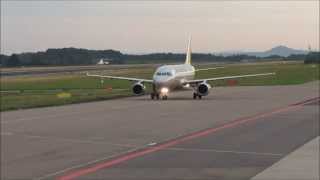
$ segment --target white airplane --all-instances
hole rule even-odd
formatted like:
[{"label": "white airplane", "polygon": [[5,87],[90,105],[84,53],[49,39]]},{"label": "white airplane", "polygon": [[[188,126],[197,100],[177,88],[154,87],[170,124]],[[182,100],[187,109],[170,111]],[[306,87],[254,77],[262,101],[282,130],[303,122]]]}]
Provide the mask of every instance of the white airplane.
[{"label": "white airplane", "polygon": [[188,44],[185,63],[177,65],[164,65],[157,68],[153,76],[153,79],[144,79],[128,77],[113,76],[105,75],[96,75],[87,73],[87,76],[113,79],[133,81],[132,90],[135,95],[143,95],[146,88],[144,84],[147,83],[151,83],[153,88],[152,92],[150,95],[152,100],[153,98],[160,99],[160,97],[164,100],[166,100],[168,96],[169,92],[177,89],[186,88],[193,89],[193,99],[199,98],[200,100],[204,96],[208,95],[211,87],[208,81],[214,81],[219,80],[240,78],[247,77],[261,76],[274,75],[275,73],[250,74],[233,76],[217,77],[213,78],[201,79],[194,79],[195,72],[200,71],[220,68],[224,67],[209,68],[205,69],[195,69],[191,64],[191,39],[190,37]]}]

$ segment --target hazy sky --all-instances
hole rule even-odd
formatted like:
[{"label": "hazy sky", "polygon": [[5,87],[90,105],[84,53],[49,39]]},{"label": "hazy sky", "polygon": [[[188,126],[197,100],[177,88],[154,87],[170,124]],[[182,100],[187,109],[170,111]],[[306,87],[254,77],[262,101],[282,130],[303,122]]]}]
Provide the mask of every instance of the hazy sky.
[{"label": "hazy sky", "polygon": [[214,52],[234,50],[265,50],[277,45],[286,45],[293,48],[307,49],[309,43],[315,49],[319,49],[319,1],[258,1],[251,1],[153,1],[149,2],[139,1],[42,1],[1,1],[1,53],[9,54],[30,51],[41,51],[52,48],[72,47],[94,49],[116,49],[124,52],[135,53],[162,52],[185,52],[188,35],[192,34],[192,44],[194,52]]}]

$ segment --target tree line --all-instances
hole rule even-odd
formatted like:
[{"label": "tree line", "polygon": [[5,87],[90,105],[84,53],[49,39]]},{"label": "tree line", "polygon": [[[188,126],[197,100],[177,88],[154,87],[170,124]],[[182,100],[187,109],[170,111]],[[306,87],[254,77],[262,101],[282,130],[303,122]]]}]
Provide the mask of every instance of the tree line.
[{"label": "tree line", "polygon": [[[75,65],[90,65],[95,64],[101,59],[107,59],[112,64],[123,64],[146,63],[172,63],[183,62],[185,58],[185,53],[155,53],[140,55],[124,54],[119,51],[111,50],[92,50],[73,48],[63,48],[61,49],[49,49],[43,52],[27,53],[13,54],[10,56],[0,55],[0,63],[2,67],[32,66],[52,66]],[[240,54],[228,56],[217,55],[208,53],[193,53],[192,56],[193,62],[238,62],[245,61],[268,60],[306,60],[307,57],[309,62],[319,62],[319,52],[311,54],[306,55],[292,55],[288,57],[283,57],[275,55],[263,58],[259,57]]]},{"label": "tree line", "polygon": [[307,54],[304,61],[305,64],[313,64],[315,63],[320,64],[320,52],[311,52]]}]

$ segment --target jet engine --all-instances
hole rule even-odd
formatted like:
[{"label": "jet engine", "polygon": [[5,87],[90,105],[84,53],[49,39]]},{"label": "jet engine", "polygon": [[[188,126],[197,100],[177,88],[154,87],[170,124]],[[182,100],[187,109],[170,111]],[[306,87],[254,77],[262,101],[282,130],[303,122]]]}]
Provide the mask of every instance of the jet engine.
[{"label": "jet engine", "polygon": [[209,89],[211,88],[210,84],[209,84],[205,82],[202,83],[197,86],[197,93],[202,96],[205,96],[209,94]]},{"label": "jet engine", "polygon": [[145,93],[145,87],[142,83],[138,82],[138,83],[133,84],[132,89],[133,93],[136,95],[141,95]]}]

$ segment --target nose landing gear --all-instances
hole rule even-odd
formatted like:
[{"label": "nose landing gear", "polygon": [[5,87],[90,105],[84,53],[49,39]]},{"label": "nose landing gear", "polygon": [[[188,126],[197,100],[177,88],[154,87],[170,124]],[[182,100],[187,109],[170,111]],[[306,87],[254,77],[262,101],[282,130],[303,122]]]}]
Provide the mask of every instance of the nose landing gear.
[{"label": "nose landing gear", "polygon": [[152,100],[155,99],[159,100],[161,96],[162,101],[163,100],[167,100],[168,98],[167,94],[168,94],[169,89],[165,87],[163,87],[159,92],[157,89],[155,85],[153,83],[153,91],[150,95],[150,96]]},{"label": "nose landing gear", "polygon": [[158,101],[160,98],[160,97],[156,90],[156,88],[155,84],[151,85],[153,86],[153,91],[150,95],[152,100],[156,98]]},{"label": "nose landing gear", "polygon": [[162,98],[162,100],[167,100],[168,96],[167,98],[167,95],[163,95]]},{"label": "nose landing gear", "polygon": [[161,95],[158,93],[151,93],[150,96],[152,100],[156,99],[159,100],[161,96],[162,101],[163,100],[167,100],[168,98],[168,96],[166,95]]}]

